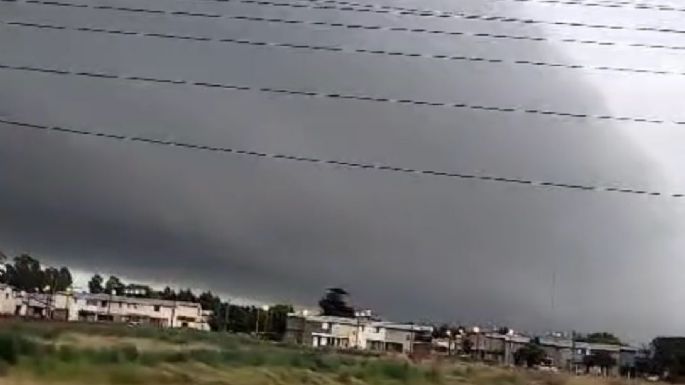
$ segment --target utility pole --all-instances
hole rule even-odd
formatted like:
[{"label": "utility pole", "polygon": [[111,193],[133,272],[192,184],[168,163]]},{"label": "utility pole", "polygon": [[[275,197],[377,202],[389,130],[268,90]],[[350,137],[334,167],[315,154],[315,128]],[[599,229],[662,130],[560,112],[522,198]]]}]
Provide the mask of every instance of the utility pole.
[{"label": "utility pole", "polygon": [[224,318],[225,328],[225,332],[228,332],[229,330],[229,318],[230,306],[230,302],[228,301],[226,301],[225,305]]},{"label": "utility pole", "polygon": [[256,310],[256,315],[255,332],[255,336],[258,337],[258,333],[259,319],[259,307],[257,307]]},{"label": "utility pole", "polygon": [[576,351],[575,336],[575,332],[576,331],[572,330],[571,335],[571,362],[569,370],[573,376],[574,374],[575,376],[576,368]]}]

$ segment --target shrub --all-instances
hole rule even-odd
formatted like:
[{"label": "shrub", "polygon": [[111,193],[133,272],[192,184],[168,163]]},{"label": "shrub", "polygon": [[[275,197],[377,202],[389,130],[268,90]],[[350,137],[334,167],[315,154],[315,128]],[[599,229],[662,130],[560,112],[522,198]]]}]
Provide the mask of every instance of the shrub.
[{"label": "shrub", "polygon": [[17,345],[15,341],[15,337],[12,334],[4,333],[0,335],[0,360],[4,361],[10,365],[16,364],[18,357],[18,349]]},{"label": "shrub", "polygon": [[61,345],[57,351],[57,355],[60,360],[66,362],[71,362],[75,361],[78,357],[78,352],[76,352],[74,348],[68,345]]},{"label": "shrub", "polygon": [[136,346],[131,344],[127,344],[120,347],[120,352],[123,359],[128,362],[133,362],[137,360],[139,356],[139,354],[138,350]]}]

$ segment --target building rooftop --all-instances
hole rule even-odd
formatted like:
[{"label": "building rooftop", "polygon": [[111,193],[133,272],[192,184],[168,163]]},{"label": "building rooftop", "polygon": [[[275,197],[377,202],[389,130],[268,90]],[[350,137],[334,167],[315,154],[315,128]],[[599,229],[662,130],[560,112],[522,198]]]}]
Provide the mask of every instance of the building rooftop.
[{"label": "building rooftop", "polygon": [[201,304],[187,301],[177,301],[157,299],[141,298],[113,295],[101,293],[102,294],[82,293],[75,293],[73,298],[80,299],[106,301],[148,305],[156,305],[168,307],[185,306],[199,308]]}]

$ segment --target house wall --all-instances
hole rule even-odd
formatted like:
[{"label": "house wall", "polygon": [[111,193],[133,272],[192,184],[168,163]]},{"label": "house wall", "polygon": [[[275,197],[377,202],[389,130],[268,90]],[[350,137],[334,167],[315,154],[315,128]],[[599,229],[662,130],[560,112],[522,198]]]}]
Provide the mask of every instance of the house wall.
[{"label": "house wall", "polygon": [[14,292],[10,286],[6,286],[2,285],[4,286],[0,286],[0,315],[7,316],[15,314],[17,304],[17,300]]},{"label": "house wall", "polygon": [[385,341],[387,345],[389,343],[394,344],[398,344],[402,346],[402,352],[406,353],[410,353],[412,351],[411,342],[412,344],[411,331],[398,330],[387,328],[385,334]]}]

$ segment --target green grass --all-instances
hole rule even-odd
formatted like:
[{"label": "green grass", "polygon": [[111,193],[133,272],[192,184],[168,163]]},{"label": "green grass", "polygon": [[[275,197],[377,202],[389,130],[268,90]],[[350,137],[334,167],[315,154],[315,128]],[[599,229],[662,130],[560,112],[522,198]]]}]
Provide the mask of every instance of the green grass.
[{"label": "green grass", "polygon": [[[194,383],[195,377],[182,371],[170,372],[164,368],[177,368],[196,365],[222,373],[242,373],[247,369],[253,373],[278,371],[279,375],[309,383],[327,382],[349,384],[356,383],[379,384],[430,384],[443,382],[442,372],[434,367],[421,367],[405,361],[386,359],[365,355],[347,355],[334,352],[322,352],[307,348],[270,343],[233,335],[185,330],[156,329],[96,324],[38,323],[10,323],[2,322],[0,329],[0,374],[23,373],[47,382],[58,382],[122,384],[148,383],[160,373],[167,376],[156,381],[171,383]],[[98,347],[79,345],[78,338],[71,338],[76,334],[126,338],[123,343]],[[161,350],[142,350],[130,342],[139,339],[163,341],[165,346],[187,346],[188,348]],[[206,343],[207,348],[199,349],[191,348],[199,342]]]}]

